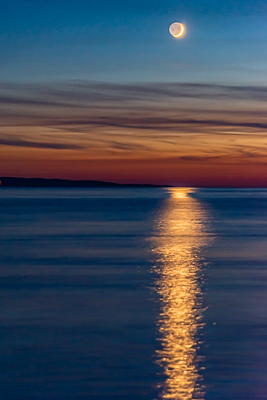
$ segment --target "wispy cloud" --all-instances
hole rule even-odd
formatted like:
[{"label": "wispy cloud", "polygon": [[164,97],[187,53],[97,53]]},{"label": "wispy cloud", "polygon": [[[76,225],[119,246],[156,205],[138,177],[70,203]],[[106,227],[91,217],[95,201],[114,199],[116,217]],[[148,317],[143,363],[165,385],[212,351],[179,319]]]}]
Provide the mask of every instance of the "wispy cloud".
[{"label": "wispy cloud", "polygon": [[132,102],[139,101],[160,102],[167,99],[178,99],[185,98],[218,100],[225,99],[267,101],[267,87],[263,86],[241,86],[210,84],[182,83],[153,83],[131,84],[96,83],[85,81],[74,81],[49,84],[14,84],[0,83],[0,89],[3,94],[0,97],[0,101],[15,104],[57,105],[60,107],[69,105],[73,106],[76,104],[80,106],[98,103],[105,104],[112,102],[118,102],[125,101]]},{"label": "wispy cloud", "polygon": [[[214,84],[179,83],[160,83],[126,84],[98,83],[81,81],[47,84],[14,84],[0,83],[0,101],[2,105],[0,112],[0,145],[43,148],[62,150],[69,149],[76,150],[85,149],[97,151],[102,148],[127,152],[152,151],[178,152],[184,160],[197,161],[197,151],[207,154],[208,149],[216,153],[220,157],[227,152],[236,152],[236,146],[241,146],[247,156],[251,153],[250,147],[256,139],[259,148],[266,145],[264,137],[267,127],[266,107],[267,95],[267,87],[253,86],[229,86]],[[7,129],[11,130],[11,135],[6,134]],[[259,154],[265,154],[262,150]]]},{"label": "wispy cloud", "polygon": [[137,129],[144,130],[176,131],[182,129],[187,126],[223,127],[227,127],[250,128],[267,130],[267,123],[253,122],[247,122],[227,120],[193,119],[184,119],[152,116],[147,118],[131,115],[123,117],[110,115],[105,117],[91,117],[80,119],[67,119],[69,118],[55,120],[54,125],[62,125],[69,126],[73,125],[82,126],[112,127]]},{"label": "wispy cloud", "polygon": [[31,148],[55,149],[60,150],[65,149],[63,150],[69,149],[73,150],[81,149],[84,147],[74,144],[54,143],[53,142],[49,143],[46,142],[32,141],[20,139],[12,139],[0,137],[0,145]]}]

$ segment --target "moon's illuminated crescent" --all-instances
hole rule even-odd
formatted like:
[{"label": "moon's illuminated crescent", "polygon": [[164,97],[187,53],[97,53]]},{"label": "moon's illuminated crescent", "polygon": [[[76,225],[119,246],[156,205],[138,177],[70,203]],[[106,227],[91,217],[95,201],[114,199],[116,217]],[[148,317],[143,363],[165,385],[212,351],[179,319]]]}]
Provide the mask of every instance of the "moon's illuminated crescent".
[{"label": "moon's illuminated crescent", "polygon": [[172,36],[176,38],[180,38],[185,32],[185,28],[183,24],[181,23],[176,22],[172,24],[171,24],[169,28],[169,31]]}]

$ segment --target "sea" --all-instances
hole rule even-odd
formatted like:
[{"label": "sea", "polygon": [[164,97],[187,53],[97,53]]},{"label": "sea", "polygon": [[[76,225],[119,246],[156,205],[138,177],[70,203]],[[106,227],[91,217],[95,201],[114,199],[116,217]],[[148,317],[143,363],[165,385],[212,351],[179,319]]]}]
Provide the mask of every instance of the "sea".
[{"label": "sea", "polygon": [[267,189],[135,188],[98,189],[60,188],[2,188],[0,194],[0,397],[4,400],[159,400],[163,399],[186,400],[267,400]]}]

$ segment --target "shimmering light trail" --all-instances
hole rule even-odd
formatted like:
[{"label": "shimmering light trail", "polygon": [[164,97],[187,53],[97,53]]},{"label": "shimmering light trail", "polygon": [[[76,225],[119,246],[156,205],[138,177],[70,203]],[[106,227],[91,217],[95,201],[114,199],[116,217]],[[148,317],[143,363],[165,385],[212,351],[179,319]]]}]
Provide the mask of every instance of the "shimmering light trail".
[{"label": "shimmering light trail", "polygon": [[205,224],[207,220],[207,214],[200,202],[190,197],[189,193],[194,190],[180,189],[171,189],[171,197],[168,201],[165,209],[158,220],[158,235],[155,241],[155,250],[158,261],[158,275],[157,288],[161,301],[161,314],[159,320],[159,329],[161,336],[161,343],[162,347],[157,356],[158,363],[164,368],[166,378],[161,397],[165,399],[185,400],[198,399],[204,399],[204,387],[201,381],[201,375],[199,368],[198,348],[200,343],[199,331],[203,325],[203,312],[201,287],[202,273],[202,263],[200,251],[207,243],[207,237],[205,233]]}]

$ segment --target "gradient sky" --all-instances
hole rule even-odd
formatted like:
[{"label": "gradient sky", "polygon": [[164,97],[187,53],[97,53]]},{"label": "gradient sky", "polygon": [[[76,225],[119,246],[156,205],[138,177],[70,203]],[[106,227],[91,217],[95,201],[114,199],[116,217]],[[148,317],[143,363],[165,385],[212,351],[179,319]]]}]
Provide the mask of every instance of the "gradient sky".
[{"label": "gradient sky", "polygon": [[[75,1],[0,0],[1,23],[0,28],[0,176],[46,177],[78,179],[92,179],[121,182],[139,182],[196,186],[267,186],[267,180],[267,5],[267,1],[215,0],[193,0],[185,2],[151,0]],[[177,20],[186,26],[186,35],[180,40],[172,38],[168,31],[169,25]]]}]

